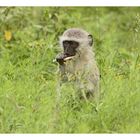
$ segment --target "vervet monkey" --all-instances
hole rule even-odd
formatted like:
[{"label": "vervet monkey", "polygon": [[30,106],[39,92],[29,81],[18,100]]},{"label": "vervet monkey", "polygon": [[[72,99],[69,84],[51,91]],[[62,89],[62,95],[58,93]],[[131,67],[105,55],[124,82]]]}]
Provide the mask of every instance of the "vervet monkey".
[{"label": "vervet monkey", "polygon": [[62,47],[63,51],[61,54],[57,55],[56,60],[59,64],[59,69],[61,76],[61,81],[67,82],[72,81],[74,82],[74,84],[78,90],[79,91],[81,91],[81,95],[87,98],[96,94],[98,94],[99,86],[99,72],[98,68],[96,64],[94,53],[92,49],[93,42],[93,38],[92,35],[82,29],[76,28],[71,28],[67,30],[66,30],[60,38],[60,46]]}]

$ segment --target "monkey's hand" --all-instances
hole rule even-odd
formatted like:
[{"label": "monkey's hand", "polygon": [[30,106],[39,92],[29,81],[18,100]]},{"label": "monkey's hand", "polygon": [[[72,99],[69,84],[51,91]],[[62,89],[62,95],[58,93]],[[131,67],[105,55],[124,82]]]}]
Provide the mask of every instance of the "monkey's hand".
[{"label": "monkey's hand", "polygon": [[56,60],[60,65],[64,65],[65,60],[63,59],[65,59],[65,55],[63,54],[59,54],[56,56]]}]

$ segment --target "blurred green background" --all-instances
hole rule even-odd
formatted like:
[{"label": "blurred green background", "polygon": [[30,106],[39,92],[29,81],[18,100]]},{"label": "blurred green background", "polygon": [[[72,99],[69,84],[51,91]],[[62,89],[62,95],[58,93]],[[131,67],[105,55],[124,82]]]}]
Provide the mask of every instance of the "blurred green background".
[{"label": "blurred green background", "polygon": [[[140,131],[140,48],[140,7],[0,7],[0,133],[139,133]],[[93,34],[94,40],[94,49],[96,54],[96,58],[101,75],[100,90],[100,99],[98,104],[92,101],[85,102],[74,98],[75,91],[71,85],[65,85],[58,89],[57,84],[58,79],[57,75],[58,65],[52,61],[60,51],[59,44],[59,37],[66,28],[77,27],[82,28]],[[57,99],[57,92],[61,92],[61,99]]]}]

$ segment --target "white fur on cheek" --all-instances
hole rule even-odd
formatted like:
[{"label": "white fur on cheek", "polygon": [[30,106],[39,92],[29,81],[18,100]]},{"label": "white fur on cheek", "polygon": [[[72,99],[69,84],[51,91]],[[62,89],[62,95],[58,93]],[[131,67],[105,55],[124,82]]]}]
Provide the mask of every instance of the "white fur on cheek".
[{"label": "white fur on cheek", "polygon": [[63,37],[61,36],[59,37],[59,41],[60,47],[64,48],[63,47]]}]

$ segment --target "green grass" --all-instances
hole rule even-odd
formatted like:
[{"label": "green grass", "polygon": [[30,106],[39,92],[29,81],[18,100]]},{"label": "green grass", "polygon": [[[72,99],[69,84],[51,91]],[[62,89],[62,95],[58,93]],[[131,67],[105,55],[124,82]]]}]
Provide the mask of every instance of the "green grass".
[{"label": "green grass", "polygon": [[[0,133],[139,133],[140,131],[140,45],[140,8],[102,8],[96,7],[91,8],[87,7],[83,8],[71,8],[65,7],[61,8],[55,7],[51,8],[45,7],[32,8],[18,7],[17,8],[9,7],[5,8],[0,8],[1,17],[0,18],[0,99]],[[76,91],[71,84],[65,84],[60,88],[58,88],[58,78],[57,74],[58,66],[53,60],[59,51],[59,47],[58,39],[64,30],[71,27],[80,27],[92,33],[94,37],[94,46],[97,62],[101,73],[100,88],[100,99],[98,104],[91,100],[87,102],[80,100],[75,97]],[[10,41],[5,39],[4,32],[9,30],[12,34]],[[58,97],[58,93],[62,93],[60,97]]]}]

